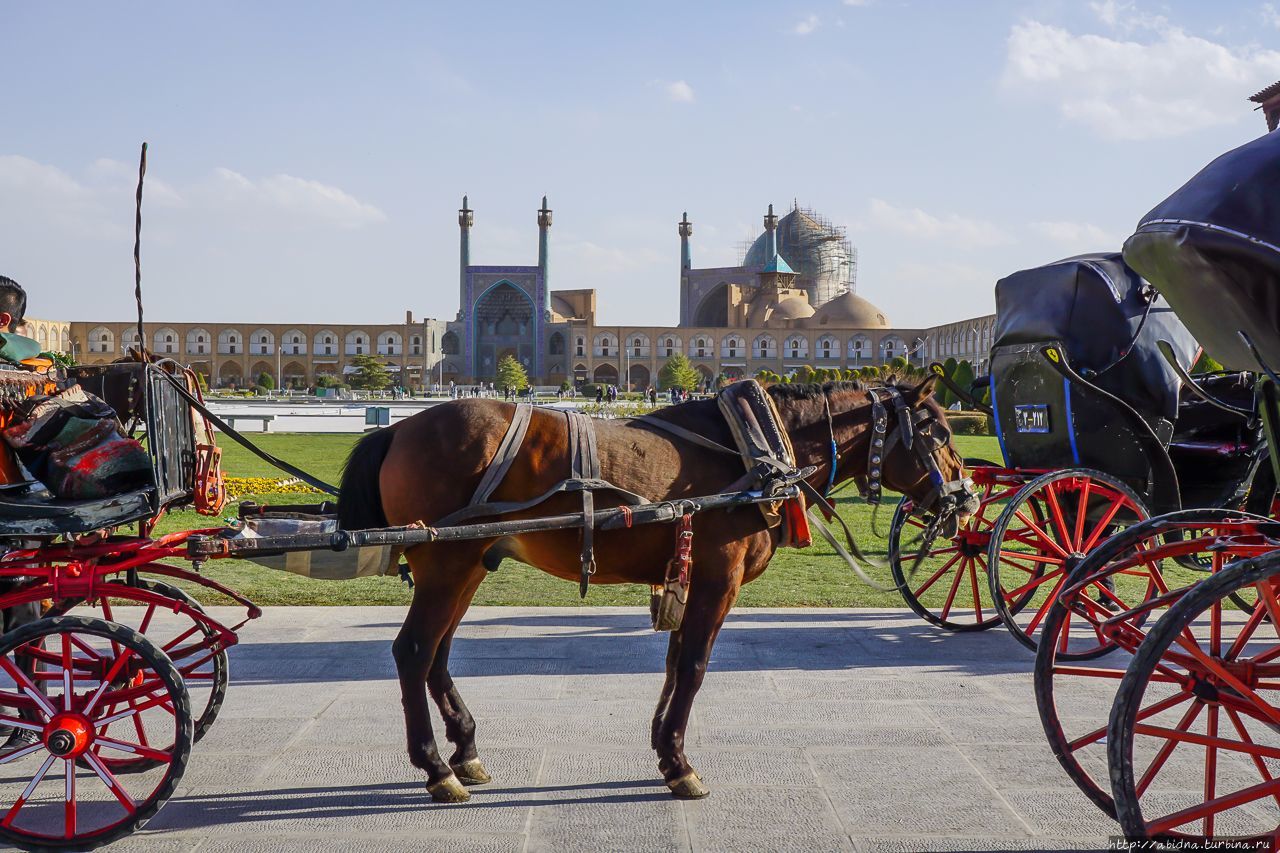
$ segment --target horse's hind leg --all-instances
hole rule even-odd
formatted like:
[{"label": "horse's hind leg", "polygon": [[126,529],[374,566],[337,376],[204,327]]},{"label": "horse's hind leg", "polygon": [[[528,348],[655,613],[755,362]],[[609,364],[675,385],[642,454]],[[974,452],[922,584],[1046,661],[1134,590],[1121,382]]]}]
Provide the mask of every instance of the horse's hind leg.
[{"label": "horse's hind leg", "polygon": [[433,560],[431,567],[421,567],[421,558],[410,557],[415,570],[414,596],[405,621],[392,647],[400,682],[406,726],[407,746],[411,763],[428,774],[428,791],[434,800],[442,802],[461,802],[469,798],[469,794],[439,753],[434,736],[427,703],[426,680],[440,646],[453,622],[457,606],[466,587],[466,577],[450,570],[452,561]]},{"label": "horse's hind leg", "polygon": [[476,590],[485,577],[485,572],[476,567],[468,579],[467,589],[457,607],[448,631],[441,642],[427,676],[427,687],[441,714],[447,739],[456,746],[448,762],[458,779],[466,786],[480,785],[493,781],[478,756],[475,740],[476,725],[449,672],[448,663],[453,638]]},{"label": "horse's hind leg", "polygon": [[684,752],[685,732],[695,696],[704,678],[713,645],[725,618],[735,599],[741,575],[740,570],[718,578],[714,570],[707,570],[695,579],[691,588],[689,605],[677,637],[671,638],[675,655],[675,683],[666,708],[655,728],[654,747],[658,754],[660,772],[675,797],[690,799],[705,797],[710,791],[690,764]]},{"label": "horse's hind leg", "polygon": [[651,747],[656,751],[659,747],[659,739],[662,723],[670,703],[676,682],[676,664],[678,659],[681,637],[680,632],[671,632],[666,659],[666,674],[664,682],[651,724]]}]

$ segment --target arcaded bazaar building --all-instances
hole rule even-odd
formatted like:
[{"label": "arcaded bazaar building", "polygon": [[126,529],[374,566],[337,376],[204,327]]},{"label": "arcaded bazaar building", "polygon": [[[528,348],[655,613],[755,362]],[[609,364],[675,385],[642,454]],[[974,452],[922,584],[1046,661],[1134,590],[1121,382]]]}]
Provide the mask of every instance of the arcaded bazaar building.
[{"label": "arcaded bazaar building", "polygon": [[[338,377],[355,372],[354,357],[373,354],[382,358],[401,386],[412,388],[491,381],[502,356],[515,356],[537,385],[596,382],[642,389],[656,383],[661,366],[675,353],[685,353],[709,383],[720,375],[737,379],[767,369],[783,375],[804,366],[848,368],[882,364],[901,355],[916,363],[955,357],[984,364],[991,340],[994,314],[934,327],[894,326],[883,310],[857,293],[857,254],[842,228],[798,204],[779,217],[769,205],[760,235],[746,248],[737,267],[694,267],[694,225],[686,213],[679,222],[678,326],[605,325],[599,322],[595,289],[554,290],[551,260],[553,213],[544,197],[535,217],[538,229],[537,262],[531,265],[472,264],[472,235],[477,215],[465,196],[458,214],[460,241],[457,315],[451,319],[415,319],[408,311],[402,323],[379,325],[266,323],[259,320],[228,324],[148,321],[145,331],[149,350],[190,364],[215,386],[250,386],[265,372],[278,386],[312,385],[321,374]],[[51,348],[72,352],[82,364],[115,360],[138,342],[134,322],[30,320],[29,333]]]}]

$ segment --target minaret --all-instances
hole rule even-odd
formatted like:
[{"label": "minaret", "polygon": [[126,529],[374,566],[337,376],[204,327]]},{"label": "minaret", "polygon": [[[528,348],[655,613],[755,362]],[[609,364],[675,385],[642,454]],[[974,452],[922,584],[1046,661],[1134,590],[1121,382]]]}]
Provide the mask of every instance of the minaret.
[{"label": "minaret", "polygon": [[681,268],[683,272],[691,269],[691,252],[689,240],[693,233],[692,224],[687,217],[687,212],[683,212],[682,219],[678,224],[678,232],[681,239]]},{"label": "minaret", "polygon": [[459,211],[458,221],[460,228],[460,277],[459,310],[458,319],[461,320],[469,311],[470,307],[466,303],[467,270],[470,265],[470,230],[474,223],[474,211],[468,207],[468,197],[464,195],[462,207]]},{"label": "minaret", "polygon": [[549,231],[552,224],[552,211],[548,207],[547,198],[544,194],[537,218],[539,230],[538,266],[540,270],[543,284],[543,315],[549,319],[551,311],[551,295],[549,275],[549,260],[548,256],[549,244]]},{"label": "minaret", "polygon": [[773,210],[774,205],[770,204],[764,220],[766,235],[765,265],[759,273],[761,292],[771,291],[775,293],[780,290],[791,288],[797,276],[782,256],[778,254],[776,229],[779,221]]}]

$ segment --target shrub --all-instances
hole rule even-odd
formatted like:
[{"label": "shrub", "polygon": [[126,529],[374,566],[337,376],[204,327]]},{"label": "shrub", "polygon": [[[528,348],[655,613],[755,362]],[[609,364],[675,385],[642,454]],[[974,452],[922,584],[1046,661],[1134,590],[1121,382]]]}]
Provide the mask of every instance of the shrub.
[{"label": "shrub", "polygon": [[994,434],[994,424],[991,417],[982,412],[959,412],[947,411],[947,420],[954,435],[978,436]]}]

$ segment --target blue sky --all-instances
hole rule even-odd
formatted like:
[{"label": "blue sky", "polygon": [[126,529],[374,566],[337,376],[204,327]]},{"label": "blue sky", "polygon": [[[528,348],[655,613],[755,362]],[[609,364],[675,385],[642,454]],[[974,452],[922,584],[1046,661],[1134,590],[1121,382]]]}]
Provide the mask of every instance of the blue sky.
[{"label": "blue sky", "polygon": [[127,319],[131,313],[132,188],[139,142],[151,142],[144,234],[144,287],[149,317],[176,321],[391,322],[404,315],[452,317],[457,305],[457,207],[465,191],[476,209],[474,263],[535,263],[535,210],[544,192],[554,208],[553,287],[597,287],[602,323],[674,323],[677,314],[678,220],[685,209],[695,224],[694,265],[735,264],[739,243],[758,232],[766,204],[802,203],[847,226],[860,255],[858,290],[903,326],[930,324],[992,311],[992,284],[1002,274],[1080,252],[1118,248],[1138,217],[1218,153],[1258,136],[1265,128],[1246,96],[1280,78],[1280,10],[1268,3],[978,2],[895,0],[666,3],[387,3],[51,4],[1,0],[0,271],[27,285],[34,315],[72,319]]}]

